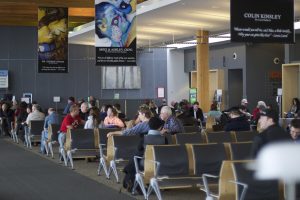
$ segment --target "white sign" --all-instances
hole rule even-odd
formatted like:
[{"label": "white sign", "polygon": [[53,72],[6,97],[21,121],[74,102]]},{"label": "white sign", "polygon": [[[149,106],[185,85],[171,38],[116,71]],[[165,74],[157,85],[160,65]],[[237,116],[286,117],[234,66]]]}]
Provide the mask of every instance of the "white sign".
[{"label": "white sign", "polygon": [[29,103],[32,103],[32,93],[23,93],[23,97],[26,98],[30,99],[29,100]]},{"label": "white sign", "polygon": [[157,89],[157,97],[160,98],[164,98],[164,88],[162,87],[158,88]]},{"label": "white sign", "polygon": [[60,96],[54,96],[53,98],[53,102],[57,103],[60,102]]},{"label": "white sign", "polygon": [[8,70],[0,70],[0,88],[8,88]]},{"label": "white sign", "polygon": [[222,90],[221,89],[217,89],[217,95],[220,96],[222,95]]},{"label": "white sign", "polygon": [[282,88],[278,88],[277,90],[277,94],[278,96],[282,96]]},{"label": "white sign", "polygon": [[28,105],[30,102],[30,98],[26,97],[22,97],[21,100],[21,102],[26,102]]}]

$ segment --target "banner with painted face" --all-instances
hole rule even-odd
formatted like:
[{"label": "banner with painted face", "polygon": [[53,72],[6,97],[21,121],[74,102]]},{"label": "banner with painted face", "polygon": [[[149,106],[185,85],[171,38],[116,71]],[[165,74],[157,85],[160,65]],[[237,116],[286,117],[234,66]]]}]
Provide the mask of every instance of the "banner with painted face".
[{"label": "banner with painted face", "polygon": [[39,7],[38,10],[38,73],[68,73],[68,8],[48,7]]},{"label": "banner with painted face", "polygon": [[95,36],[96,58],[96,65],[105,66],[136,66],[136,0],[95,0]]}]

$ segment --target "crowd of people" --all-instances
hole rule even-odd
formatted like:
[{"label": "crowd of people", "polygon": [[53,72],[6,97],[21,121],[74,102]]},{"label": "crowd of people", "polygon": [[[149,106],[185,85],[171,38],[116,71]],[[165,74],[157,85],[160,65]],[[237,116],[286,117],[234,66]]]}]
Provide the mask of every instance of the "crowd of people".
[{"label": "crowd of people", "polygon": [[[41,135],[41,141],[40,152],[45,153],[44,141],[48,140],[48,128],[50,124],[61,124],[58,139],[59,144],[61,151],[64,147],[67,130],[79,128],[89,129],[100,128],[112,128],[112,131],[107,134],[107,138],[118,135],[128,136],[133,135],[162,135],[160,136],[172,135],[185,132],[184,126],[196,126],[200,128],[205,128],[206,118],[213,118],[217,124],[221,125],[223,131],[248,131],[257,128],[260,133],[254,137],[250,155],[249,156],[254,159],[263,146],[269,143],[281,141],[289,141],[300,142],[300,129],[299,100],[294,98],[289,112],[284,115],[294,118],[286,130],[279,126],[279,115],[276,109],[269,106],[263,101],[259,101],[251,114],[248,108],[248,103],[247,99],[242,99],[241,104],[224,111],[220,111],[217,102],[212,103],[210,111],[204,115],[203,111],[199,106],[198,102],[191,103],[184,99],[178,103],[173,101],[169,107],[165,99],[162,100],[161,105],[157,106],[152,100],[148,100],[138,107],[136,116],[132,119],[128,119],[126,115],[122,111],[120,104],[108,105],[103,105],[100,110],[96,105],[94,98],[90,97],[90,101],[75,101],[75,97],[69,97],[68,102],[64,110],[62,115],[58,114],[54,108],[48,108],[46,117],[37,101],[30,104],[23,102],[19,104],[14,100],[13,102],[1,102],[0,119],[1,117],[1,132],[5,135],[10,135],[13,130],[21,138],[29,134],[29,126],[31,120],[44,120],[44,129]],[[125,169],[129,177],[128,179],[132,181],[135,173],[132,161]],[[143,154],[144,148],[139,148],[138,155]],[[128,181],[123,186],[129,189]],[[119,131],[114,131],[116,127]]]}]

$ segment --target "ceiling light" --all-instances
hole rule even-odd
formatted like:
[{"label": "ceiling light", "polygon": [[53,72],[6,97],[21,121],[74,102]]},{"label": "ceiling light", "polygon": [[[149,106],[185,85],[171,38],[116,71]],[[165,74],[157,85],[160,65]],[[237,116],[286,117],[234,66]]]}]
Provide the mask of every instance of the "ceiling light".
[{"label": "ceiling light", "polygon": [[[197,45],[197,40],[191,40],[183,42],[179,43],[176,43],[167,45],[167,47],[177,48],[179,49],[183,48],[192,47]],[[220,42],[229,41],[230,39],[230,35],[228,32],[227,34],[223,34],[209,37],[209,44],[217,43]]]}]

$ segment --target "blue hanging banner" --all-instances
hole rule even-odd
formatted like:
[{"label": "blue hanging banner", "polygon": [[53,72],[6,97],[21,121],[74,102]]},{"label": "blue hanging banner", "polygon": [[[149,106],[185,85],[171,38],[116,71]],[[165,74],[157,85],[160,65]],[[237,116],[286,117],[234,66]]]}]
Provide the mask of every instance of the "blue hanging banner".
[{"label": "blue hanging banner", "polygon": [[96,65],[105,66],[136,66],[136,0],[95,0],[95,36],[96,58]]},{"label": "blue hanging banner", "polygon": [[231,42],[242,42],[265,43],[295,43],[294,22],[294,0],[231,0],[231,13]]},{"label": "blue hanging banner", "polygon": [[68,8],[46,7],[39,7],[38,10],[38,73],[68,73]]}]

